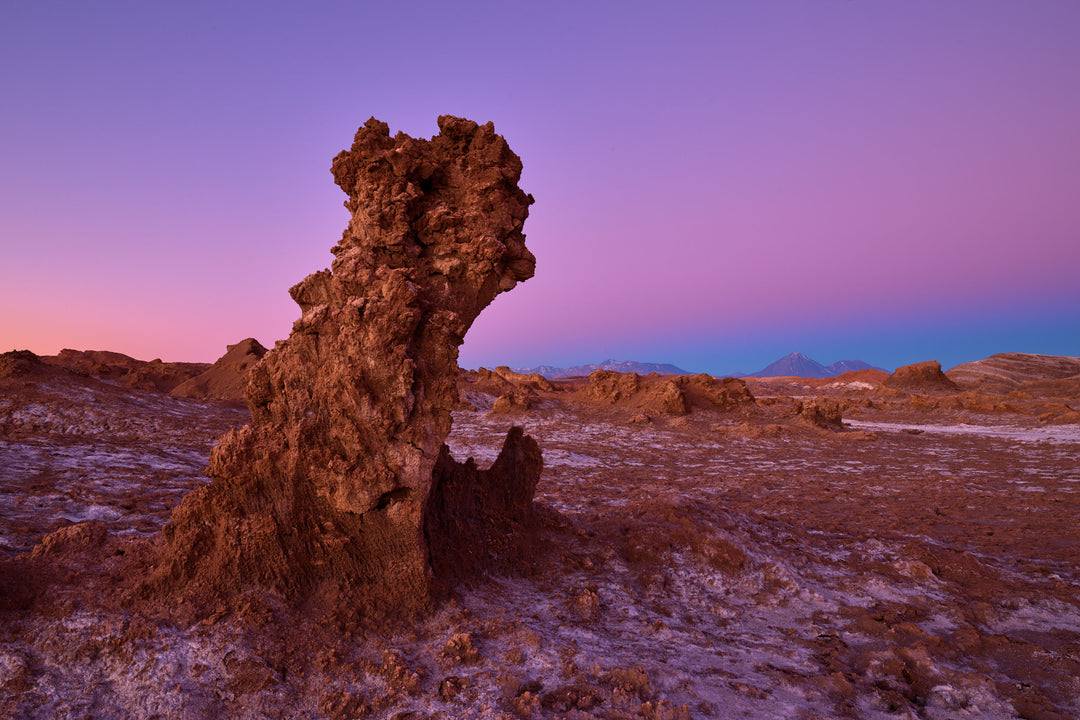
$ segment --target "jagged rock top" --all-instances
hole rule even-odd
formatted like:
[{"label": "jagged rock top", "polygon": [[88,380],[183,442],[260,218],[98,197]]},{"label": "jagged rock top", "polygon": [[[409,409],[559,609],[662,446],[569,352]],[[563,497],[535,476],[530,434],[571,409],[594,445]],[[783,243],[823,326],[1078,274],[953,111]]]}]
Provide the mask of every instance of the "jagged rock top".
[{"label": "jagged rock top", "polygon": [[353,216],[339,243],[331,250],[335,256],[330,272],[315,273],[289,291],[305,313],[321,306],[370,293],[372,283],[388,280],[396,269],[405,269],[409,281],[423,285],[422,302],[453,313],[452,325],[460,337],[479,313],[498,293],[510,289],[535,273],[535,258],[525,246],[522,227],[533,199],[517,187],[523,165],[490,122],[484,125],[451,116],[439,117],[440,134],[428,141],[414,139],[400,132],[391,138],[387,124],[370,118],[357,132],[351,149],[338,154],[331,165],[335,181],[350,197],[344,204]]}]

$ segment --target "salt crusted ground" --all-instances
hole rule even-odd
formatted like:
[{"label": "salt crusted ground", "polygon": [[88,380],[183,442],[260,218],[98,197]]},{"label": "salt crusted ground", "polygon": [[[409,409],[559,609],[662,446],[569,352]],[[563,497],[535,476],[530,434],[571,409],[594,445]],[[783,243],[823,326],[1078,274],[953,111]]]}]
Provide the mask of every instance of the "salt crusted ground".
[{"label": "salt crusted ground", "polygon": [[189,624],[141,614],[79,590],[78,571],[69,571],[35,598],[20,597],[18,585],[33,586],[29,551],[51,530],[54,544],[97,532],[140,536],[156,531],[181,495],[199,483],[212,440],[245,415],[225,406],[87,383],[0,398],[0,546],[11,602],[0,610],[0,718],[570,717],[633,718],[1080,718],[1080,536],[1080,435],[1076,425],[1042,426],[1027,416],[998,413],[957,422],[956,413],[854,407],[844,414],[853,427],[838,433],[786,422],[767,408],[750,420],[696,409],[689,415],[633,423],[628,412],[549,398],[518,414],[489,414],[494,398],[474,392],[466,396],[477,409],[457,411],[451,445],[455,456],[491,460],[511,423],[522,424],[542,445],[546,466],[536,498],[545,522],[540,559],[524,565],[520,576],[491,578],[459,591],[423,622],[366,630],[310,620],[299,610],[263,597]]}]

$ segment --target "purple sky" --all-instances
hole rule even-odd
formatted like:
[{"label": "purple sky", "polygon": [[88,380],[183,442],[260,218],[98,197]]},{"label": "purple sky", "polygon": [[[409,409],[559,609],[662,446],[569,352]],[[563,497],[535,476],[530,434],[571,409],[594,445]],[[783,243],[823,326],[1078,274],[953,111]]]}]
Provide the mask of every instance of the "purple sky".
[{"label": "purple sky", "polygon": [[390,3],[332,2],[7,2],[0,28],[0,350],[110,349],[146,359],[213,361],[231,343],[252,335],[268,346],[286,335],[298,313],[287,287],[330,263],[329,251],[345,226],[344,196],[331,180],[329,162],[370,115],[416,137],[436,134],[436,116],[448,113],[494,123],[526,165],[521,186],[537,198],[525,230],[538,262],[537,277],[502,296],[477,321],[462,350],[461,365],[568,365],[613,358],[674,363],[694,372],[752,371],[796,349],[824,363],[855,357],[887,368],[933,358],[948,366],[1008,350],[1080,356],[1080,2],[700,2]]}]

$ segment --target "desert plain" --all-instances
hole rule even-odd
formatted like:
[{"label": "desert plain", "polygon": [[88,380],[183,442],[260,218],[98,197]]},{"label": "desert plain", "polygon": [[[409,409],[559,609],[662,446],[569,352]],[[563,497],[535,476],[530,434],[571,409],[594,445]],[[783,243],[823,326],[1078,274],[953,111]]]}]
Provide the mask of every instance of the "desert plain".
[{"label": "desert plain", "polygon": [[1080,359],[1006,354],[941,373],[933,363],[886,373],[864,370],[825,380],[799,378],[735,379],[598,372],[587,378],[555,380],[498,370],[462,371],[449,446],[455,457],[490,464],[510,426],[521,426],[540,443],[545,465],[534,498],[541,525],[536,546],[507,572],[489,573],[455,587],[424,617],[372,626],[321,614],[264,593],[195,618],[174,607],[148,608],[125,603],[124,552],[154,538],[185,494],[208,482],[204,468],[217,437],[250,419],[238,397],[261,347],[246,340],[213,366],[139,362],[118,354],[69,352],[49,358],[10,352],[0,362],[0,593],[0,715],[12,718],[361,718],[991,718],[1066,719],[1080,715],[1080,542],[1075,525],[1080,512]]}]

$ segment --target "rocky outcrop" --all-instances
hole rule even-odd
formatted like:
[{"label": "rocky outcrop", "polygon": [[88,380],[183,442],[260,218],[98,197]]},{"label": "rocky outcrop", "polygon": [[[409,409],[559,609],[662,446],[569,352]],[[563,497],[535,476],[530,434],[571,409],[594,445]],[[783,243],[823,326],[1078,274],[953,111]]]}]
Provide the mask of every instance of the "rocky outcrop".
[{"label": "rocky outcrop", "polygon": [[679,378],[679,383],[687,397],[690,406],[729,411],[756,407],[755,398],[744,380],[732,377],[718,378],[705,374],[699,374]]},{"label": "rocky outcrop", "polygon": [[[508,516],[526,512],[541,465],[535,443],[512,432],[500,460],[485,475],[453,465],[444,446],[457,400],[458,349],[477,314],[497,296],[534,275],[535,260],[525,245],[522,229],[532,198],[517,187],[522,163],[492,126],[446,116],[439,118],[440,134],[427,141],[389,132],[387,125],[371,118],[357,133],[352,148],[333,158],[333,178],[347,194],[351,221],[333,252],[332,268],[310,275],[289,291],[303,312],[288,339],[278,344],[253,370],[246,394],[253,422],[223,437],[210,458],[211,484],[187,497],[173,513],[149,591],[179,592],[196,599],[231,596],[255,587],[365,615],[391,609],[398,616],[427,608],[436,588],[432,566],[455,554],[441,543],[466,542],[465,553],[480,547],[522,547],[512,536],[529,523],[527,516],[510,523]],[[466,533],[461,523],[480,522]]]},{"label": "rocky outcrop", "polygon": [[38,377],[46,374],[48,368],[36,354],[28,350],[17,350],[0,354],[0,379]]},{"label": "rocky outcrop", "polygon": [[585,395],[588,399],[603,403],[614,404],[631,398],[638,392],[641,386],[640,376],[635,372],[623,373],[610,370],[594,370],[588,377],[588,385],[585,391]]},{"label": "rocky outcrop", "polygon": [[912,394],[933,394],[954,393],[959,390],[958,386],[942,372],[940,364],[936,361],[926,361],[897,368],[895,372],[883,382],[884,387]]},{"label": "rocky outcrop", "polygon": [[818,428],[830,430],[843,430],[842,408],[839,400],[828,398],[812,398],[805,400],[797,400],[793,402],[792,412],[804,423]]},{"label": "rocky outcrop", "polygon": [[1072,380],[1073,385],[1080,379],[1080,357],[1042,355],[1025,353],[1000,353],[978,361],[958,365],[945,373],[948,378],[964,389],[974,390],[985,393],[1005,394],[1017,390],[1041,394],[1059,394],[1069,391],[1069,383],[1056,382]]},{"label": "rocky outcrop", "polygon": [[542,456],[537,443],[515,426],[509,432],[499,456],[488,470],[479,470],[471,458],[464,463],[455,462],[444,444],[434,470],[434,480],[424,521],[424,531],[430,555],[430,563],[437,582],[444,587],[488,569],[511,571],[521,568],[522,561],[532,553],[538,524],[532,500],[542,467]]},{"label": "rocky outcrop", "polygon": [[227,352],[204,372],[176,386],[169,394],[177,397],[242,401],[252,368],[258,363],[267,351],[258,341],[252,338],[248,338],[238,343],[227,346]]},{"label": "rocky outcrop", "polygon": [[542,375],[534,372],[526,374],[513,371],[507,366],[499,366],[493,371],[506,380],[515,384],[515,385],[532,387],[545,392],[557,392],[556,386],[552,384],[550,380]]},{"label": "rocky outcrop", "polygon": [[664,380],[648,388],[644,404],[644,408],[658,413],[678,416],[687,414],[690,409],[687,399],[678,382],[671,380]]},{"label": "rocky outcrop", "polygon": [[527,391],[514,390],[503,394],[498,397],[493,404],[490,413],[494,415],[512,413],[517,413],[527,411],[532,407],[534,399]]},{"label": "rocky outcrop", "polygon": [[205,363],[164,362],[160,359],[141,361],[118,352],[104,351],[80,351],[64,348],[58,355],[41,358],[47,363],[64,368],[77,374],[115,382],[123,387],[154,392],[167,393],[179,385],[205,371],[210,366]]},{"label": "rocky outcrop", "polygon": [[756,407],[754,397],[743,380],[732,378],[719,379],[706,374],[679,376],[651,374],[643,377],[635,373],[622,373],[606,370],[597,370],[589,375],[587,386],[581,391],[581,398],[591,402],[632,408],[659,415],[681,416],[698,409],[726,412]]}]

